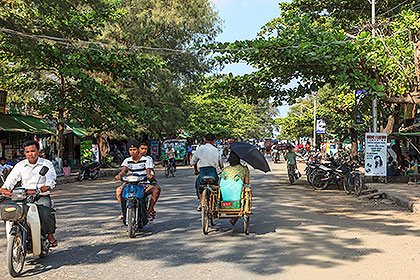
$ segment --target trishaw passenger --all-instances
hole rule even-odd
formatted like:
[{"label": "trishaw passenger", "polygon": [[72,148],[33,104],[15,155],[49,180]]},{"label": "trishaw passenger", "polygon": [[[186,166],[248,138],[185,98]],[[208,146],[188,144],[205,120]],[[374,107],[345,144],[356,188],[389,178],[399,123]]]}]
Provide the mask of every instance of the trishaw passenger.
[{"label": "trishaw passenger", "polygon": [[[229,164],[230,165],[222,169],[222,174],[226,172],[230,178],[235,178],[235,176],[239,176],[244,184],[244,185],[249,186],[250,182],[250,174],[249,170],[247,166],[241,164],[239,156],[235,153],[231,152],[228,159]],[[237,222],[238,218],[239,217],[235,217],[230,220],[230,222],[233,226]]]},{"label": "trishaw passenger", "polygon": [[[153,160],[150,156],[146,156],[148,148],[147,143],[140,143],[134,139],[129,141],[128,146],[131,157],[126,158],[121,165],[123,170],[114,177],[119,181],[123,175],[129,174],[133,174],[139,176],[147,176],[148,181],[149,185],[146,190],[146,195],[151,194],[151,197],[149,207],[147,211],[147,215],[148,219],[153,220],[156,214],[154,207],[160,195],[161,190],[160,186],[156,183],[151,183],[155,180],[155,176],[151,173],[154,167]],[[116,189],[116,196],[119,203],[121,206],[121,195],[123,188],[126,184],[123,184]],[[122,219],[122,212],[118,219]]]},{"label": "trishaw passenger", "polygon": [[211,133],[206,135],[205,140],[206,144],[199,147],[194,154],[191,162],[194,167],[194,174],[198,176],[195,183],[196,192],[200,202],[197,208],[198,211],[201,211],[201,198],[202,190],[199,189],[203,176],[213,176],[217,184],[219,180],[218,179],[217,168],[223,169],[223,165],[221,157],[218,149],[214,146],[216,141],[215,135]]}]

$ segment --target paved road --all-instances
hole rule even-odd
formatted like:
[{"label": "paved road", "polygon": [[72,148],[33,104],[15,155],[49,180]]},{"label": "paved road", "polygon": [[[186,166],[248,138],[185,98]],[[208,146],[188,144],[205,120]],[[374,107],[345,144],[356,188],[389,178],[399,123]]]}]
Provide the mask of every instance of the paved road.
[{"label": "paved road", "polygon": [[[315,191],[302,179],[292,186],[287,183],[286,171],[284,164],[272,165],[273,172],[266,174],[256,171],[251,171],[254,197],[250,236],[245,236],[240,222],[232,229],[227,220],[218,220],[216,225],[207,236],[202,235],[200,227],[200,214],[195,210],[197,203],[192,186],[194,179],[191,168],[179,168],[176,178],[163,178],[162,171],[157,172],[163,191],[157,207],[158,216],[156,221],[146,227],[144,232],[134,239],[129,239],[121,222],[115,219],[119,213],[114,194],[117,183],[108,178],[61,186],[54,193],[54,198],[59,208],[57,237],[60,242],[59,247],[53,250],[48,258],[42,260],[29,258],[25,265],[24,279],[318,279],[322,277],[326,279],[420,279],[420,228],[419,217],[400,208],[387,201],[360,201],[337,190]],[[0,279],[9,279],[5,262],[5,242],[3,224],[0,229]]]}]

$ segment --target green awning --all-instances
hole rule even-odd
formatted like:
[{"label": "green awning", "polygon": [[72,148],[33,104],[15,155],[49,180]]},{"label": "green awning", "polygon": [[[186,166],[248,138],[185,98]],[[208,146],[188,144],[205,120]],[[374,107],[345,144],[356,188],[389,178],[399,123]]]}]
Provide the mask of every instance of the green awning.
[{"label": "green awning", "polygon": [[66,123],[66,124],[69,128],[69,129],[73,131],[73,132],[77,137],[82,138],[89,135],[87,129],[86,129],[82,127],[78,124],[74,123]]},{"label": "green awning", "polygon": [[28,116],[14,115],[0,114],[0,130],[14,132],[20,132],[36,134],[55,134],[55,131],[52,129],[44,122],[40,119],[35,117]]},{"label": "green awning", "polygon": [[11,117],[17,121],[17,122],[21,124],[21,126],[28,130],[32,133],[43,134],[55,134],[55,131],[50,127],[42,120],[38,118],[30,116],[26,116],[17,115]]}]

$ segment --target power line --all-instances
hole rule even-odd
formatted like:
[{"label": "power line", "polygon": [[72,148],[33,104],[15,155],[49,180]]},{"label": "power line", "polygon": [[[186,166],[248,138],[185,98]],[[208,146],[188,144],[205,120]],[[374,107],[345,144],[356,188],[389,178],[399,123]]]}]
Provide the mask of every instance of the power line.
[{"label": "power line", "polygon": [[402,3],[401,3],[393,8],[379,15],[378,17],[381,16],[385,15],[393,11],[399,7],[409,2],[410,1],[412,0],[407,0],[405,1]]}]

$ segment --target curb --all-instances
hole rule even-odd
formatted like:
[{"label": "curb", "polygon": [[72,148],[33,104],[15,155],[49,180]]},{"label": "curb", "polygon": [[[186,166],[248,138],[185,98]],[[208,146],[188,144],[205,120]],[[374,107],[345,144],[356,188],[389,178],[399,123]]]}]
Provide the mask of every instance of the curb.
[{"label": "curb", "polygon": [[[74,176],[65,176],[67,177],[62,176],[57,178],[56,185],[60,185],[64,184],[73,183],[78,181],[78,177],[73,175]],[[99,174],[99,178],[103,177],[107,177],[116,175],[118,171],[118,169],[102,169]]]},{"label": "curb", "polygon": [[384,191],[379,189],[373,188],[375,189],[379,192],[383,192],[385,194],[385,198],[390,200],[402,207],[405,208],[414,213],[420,214],[420,203],[414,201],[405,197],[393,194],[393,193],[388,191]]}]

